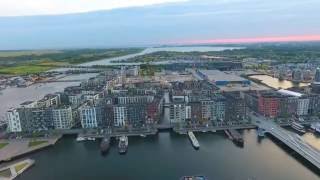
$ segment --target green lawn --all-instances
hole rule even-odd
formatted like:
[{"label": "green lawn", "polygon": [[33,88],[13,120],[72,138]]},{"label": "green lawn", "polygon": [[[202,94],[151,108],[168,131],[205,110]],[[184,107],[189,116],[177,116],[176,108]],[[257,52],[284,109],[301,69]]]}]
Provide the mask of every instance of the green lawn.
[{"label": "green lawn", "polygon": [[14,167],[16,171],[17,172],[18,172],[24,168],[28,165],[28,162],[23,162],[25,163],[21,163],[19,164],[14,166]]},{"label": "green lawn", "polygon": [[41,56],[39,55],[49,54],[62,53],[62,51],[54,50],[23,50],[19,51],[0,51],[0,57],[14,57],[19,56],[36,55]]},{"label": "green lawn", "polygon": [[8,145],[10,143],[0,143],[0,149],[1,149]]},{"label": "green lawn", "polygon": [[12,67],[0,67],[0,74],[9,74],[13,75],[24,74],[30,74],[37,73],[49,70],[53,68],[54,67],[46,66],[33,65],[29,64],[31,65],[23,65]]},{"label": "green lawn", "polygon": [[32,147],[37,146],[41,144],[48,143],[48,141],[30,141],[28,145],[30,147]]},{"label": "green lawn", "polygon": [[3,177],[7,178],[11,177],[12,174],[11,173],[10,169],[7,169],[0,171],[0,180],[2,176]]}]

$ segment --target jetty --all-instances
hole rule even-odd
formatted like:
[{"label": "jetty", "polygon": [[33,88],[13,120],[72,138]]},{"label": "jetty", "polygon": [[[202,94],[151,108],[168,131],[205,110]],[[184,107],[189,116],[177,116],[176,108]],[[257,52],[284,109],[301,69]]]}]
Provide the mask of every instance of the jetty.
[{"label": "jetty", "polygon": [[188,131],[188,135],[190,140],[192,144],[195,149],[199,149],[200,146],[199,143],[194,134],[192,131]]},{"label": "jetty", "polygon": [[12,180],[19,176],[21,174],[33,165],[34,165],[35,161],[31,159],[25,159],[27,160],[20,161],[4,167],[0,168],[0,179],[3,180]]}]

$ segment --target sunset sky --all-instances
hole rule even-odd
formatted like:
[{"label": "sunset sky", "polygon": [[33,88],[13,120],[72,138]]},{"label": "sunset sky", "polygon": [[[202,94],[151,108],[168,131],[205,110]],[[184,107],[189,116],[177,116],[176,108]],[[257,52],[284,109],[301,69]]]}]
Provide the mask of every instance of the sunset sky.
[{"label": "sunset sky", "polygon": [[0,49],[36,49],[57,48],[112,47],[142,46],[172,44],[195,44],[257,42],[310,41],[320,40],[320,0],[270,0],[266,1],[260,0],[103,0],[40,0],[0,0]]}]

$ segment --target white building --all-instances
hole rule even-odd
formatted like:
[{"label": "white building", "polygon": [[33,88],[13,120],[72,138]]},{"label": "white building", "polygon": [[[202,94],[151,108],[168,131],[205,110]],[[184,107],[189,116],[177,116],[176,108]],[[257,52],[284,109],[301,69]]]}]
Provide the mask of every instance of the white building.
[{"label": "white building", "polygon": [[144,103],[149,103],[153,101],[154,100],[154,96],[151,96],[148,95],[144,96],[129,96],[117,97],[119,105],[120,104],[127,104]]},{"label": "white building", "polygon": [[71,107],[63,107],[65,108],[53,109],[52,112],[53,121],[55,129],[70,129],[74,124],[72,115],[72,111]]},{"label": "white building", "polygon": [[191,106],[187,105],[185,108],[186,115],[185,116],[186,119],[191,119]]},{"label": "white building", "polygon": [[309,99],[307,98],[299,98],[298,100],[297,111],[297,115],[308,115],[309,101]]},{"label": "white building", "polygon": [[81,122],[82,128],[97,128],[98,126],[97,116],[96,109],[97,108],[93,107],[90,106],[85,105],[79,108],[79,114]]},{"label": "white building", "polygon": [[[185,122],[187,114],[189,115],[189,110],[190,112],[190,119],[191,117],[191,107],[185,107],[187,106],[183,103],[179,104],[171,104],[170,107],[170,122],[172,123],[176,123]],[[186,111],[187,109],[188,113]]]},{"label": "white building", "polygon": [[15,109],[11,109],[6,112],[6,117],[8,124],[8,131],[11,132],[21,132],[22,130],[21,123],[18,111]]},{"label": "white building", "polygon": [[125,122],[127,118],[127,111],[126,107],[122,106],[115,106],[114,108],[113,106],[114,118],[114,126],[120,127],[125,125]]}]

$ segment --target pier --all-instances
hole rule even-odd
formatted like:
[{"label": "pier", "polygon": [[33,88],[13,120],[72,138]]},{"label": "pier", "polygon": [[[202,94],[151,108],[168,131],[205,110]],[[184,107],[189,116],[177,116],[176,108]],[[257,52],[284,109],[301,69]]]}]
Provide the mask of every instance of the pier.
[{"label": "pier", "polygon": [[22,161],[14,163],[10,165],[0,168],[0,179],[3,180],[12,180],[19,176],[21,174],[33,165],[34,165],[35,161],[31,159],[27,159]]},{"label": "pier", "polygon": [[192,131],[189,131],[188,134],[190,140],[194,148],[198,149],[200,147],[199,143],[194,134]]},{"label": "pier", "polygon": [[265,133],[269,133],[292,149],[303,157],[320,170],[320,151],[316,149],[309,144],[305,141],[298,135],[294,133],[288,131],[282,128],[278,125],[271,119],[261,116],[250,113],[251,114],[249,114],[253,122],[260,128],[264,129]]}]

